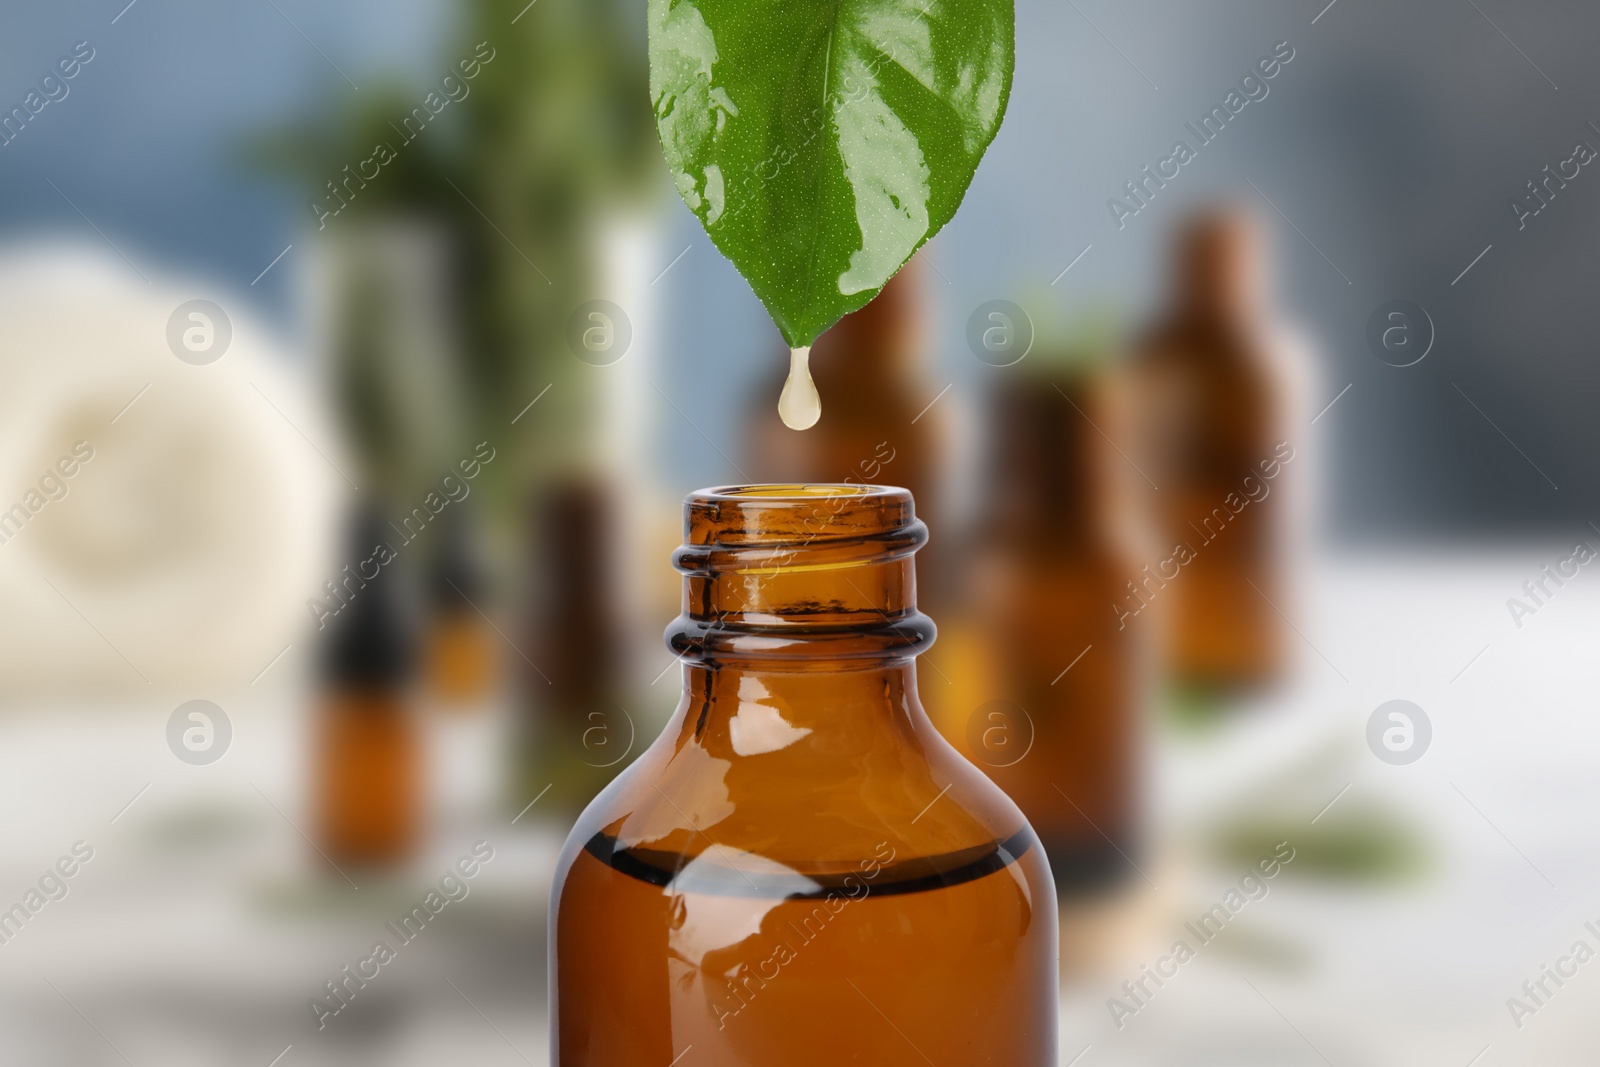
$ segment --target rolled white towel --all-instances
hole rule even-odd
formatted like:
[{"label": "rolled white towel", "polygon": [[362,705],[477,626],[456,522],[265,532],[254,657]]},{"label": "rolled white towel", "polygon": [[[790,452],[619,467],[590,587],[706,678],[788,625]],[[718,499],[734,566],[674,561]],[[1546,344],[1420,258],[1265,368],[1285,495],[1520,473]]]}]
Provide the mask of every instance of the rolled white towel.
[{"label": "rolled white towel", "polygon": [[252,315],[244,298],[152,272],[148,282],[107,249],[54,242],[11,247],[0,253],[0,600],[0,701],[83,695],[207,696],[242,689],[290,643],[306,640],[305,598],[316,591],[331,560],[332,537],[351,465],[341,456],[335,433],[304,387],[310,360],[294,360]]}]

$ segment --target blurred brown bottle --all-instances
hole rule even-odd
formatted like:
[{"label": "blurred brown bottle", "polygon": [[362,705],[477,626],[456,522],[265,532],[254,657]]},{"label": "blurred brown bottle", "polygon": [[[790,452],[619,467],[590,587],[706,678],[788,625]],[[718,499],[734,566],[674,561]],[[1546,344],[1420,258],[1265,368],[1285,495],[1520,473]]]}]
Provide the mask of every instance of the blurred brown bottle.
[{"label": "blurred brown bottle", "polygon": [[[946,425],[938,408],[928,409],[939,390],[923,374],[927,354],[920,327],[925,316],[919,264],[914,258],[864,308],[844,317],[814,342],[810,358],[812,375],[822,400],[822,415],[815,427],[799,432],[786,428],[773,406],[788,371],[787,353],[773,360],[774,377],[762,386],[747,433],[749,459],[745,468],[756,480],[778,483],[894,484],[910,490],[922,513],[936,523],[942,497],[940,479]],[[939,545],[930,545],[920,556],[919,595],[924,606],[937,614],[947,583]]]},{"label": "blurred brown bottle", "polygon": [[482,595],[484,583],[471,534],[469,514],[458,505],[448,509],[437,518],[439,544],[432,562],[429,578],[429,608],[424,660],[428,690],[440,706],[453,712],[480,708],[494,685],[496,635],[474,605]]},{"label": "blurred brown bottle", "polygon": [[1130,450],[1147,484],[1140,485],[1156,557],[1132,576],[1117,600],[1128,624],[1151,607],[1162,621],[1164,670],[1169,680],[1186,689],[1222,693],[1259,689],[1281,678],[1288,664],[1285,626],[1273,605],[1282,604],[1285,513],[1280,474],[1295,452],[1283,433],[1287,403],[1287,353],[1280,349],[1264,295],[1262,239],[1253,217],[1239,210],[1216,209],[1194,217],[1178,242],[1173,296],[1166,312],[1141,341],[1129,365]]},{"label": "blurred brown bottle", "polygon": [[358,521],[346,555],[350,561],[337,588],[338,611],[328,621],[329,631],[321,669],[322,688],[313,729],[313,819],[318,847],[333,863],[373,867],[398,865],[411,855],[420,839],[422,804],[422,741],[407,690],[414,671],[415,646],[407,600],[402,594],[391,534],[374,513],[365,513]]},{"label": "blurred brown bottle", "polygon": [[1037,352],[1033,360],[1014,369],[993,393],[989,413],[991,442],[969,591],[970,621],[985,660],[981,704],[967,704],[946,727],[961,748],[1019,804],[1047,848],[1058,889],[1064,894],[1094,891],[1136,875],[1131,859],[1139,849],[1139,634],[1121,628],[1111,607],[1129,570],[1129,557],[1120,541],[1109,445],[1099,429],[1111,429],[1112,414],[1101,369],[1092,363],[1063,367]]},{"label": "blurred brown bottle", "polygon": [[598,480],[575,475],[556,483],[536,496],[533,511],[532,605],[528,670],[524,671],[525,714],[521,727],[519,769],[513,777],[520,795],[530,800],[550,787],[546,807],[567,816],[575,815],[621,769],[624,758],[635,750],[635,725],[624,703],[627,694],[625,630],[619,618],[615,596],[613,511],[605,486]]}]

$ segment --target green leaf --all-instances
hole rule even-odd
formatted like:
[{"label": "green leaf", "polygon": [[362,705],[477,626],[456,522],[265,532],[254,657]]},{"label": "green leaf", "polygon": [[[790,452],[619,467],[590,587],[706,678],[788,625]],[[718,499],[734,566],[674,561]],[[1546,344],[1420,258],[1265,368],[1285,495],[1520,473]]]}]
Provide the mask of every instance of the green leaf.
[{"label": "green leaf", "polygon": [[749,281],[791,346],[807,345],[842,316],[866,304],[921,245],[952,218],[1003,118],[1015,65],[1013,0],[648,0],[651,91],[658,132],[678,190],[717,246]]}]

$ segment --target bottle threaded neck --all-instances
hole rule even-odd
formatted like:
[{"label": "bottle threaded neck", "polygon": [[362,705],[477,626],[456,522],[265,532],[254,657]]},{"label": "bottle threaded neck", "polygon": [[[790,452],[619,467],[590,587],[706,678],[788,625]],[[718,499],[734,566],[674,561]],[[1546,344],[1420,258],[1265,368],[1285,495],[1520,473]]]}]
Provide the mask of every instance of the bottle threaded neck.
[{"label": "bottle threaded neck", "polygon": [[673,555],[674,566],[685,575],[682,613],[667,631],[668,647],[689,662],[739,661],[805,669],[802,662],[881,661],[910,658],[933,644],[934,624],[916,610],[914,554],[927,540],[927,527],[916,517],[911,494],[904,489],[870,485],[780,484],[712,488],[692,493],[685,499],[685,542]]}]

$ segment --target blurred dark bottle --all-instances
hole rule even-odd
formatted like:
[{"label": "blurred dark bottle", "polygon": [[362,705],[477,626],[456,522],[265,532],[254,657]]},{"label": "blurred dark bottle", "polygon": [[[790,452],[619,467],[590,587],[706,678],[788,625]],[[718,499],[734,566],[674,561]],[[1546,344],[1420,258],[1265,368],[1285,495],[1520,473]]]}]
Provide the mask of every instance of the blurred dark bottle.
[{"label": "blurred dark bottle", "polygon": [[1172,296],[1167,310],[1137,346],[1127,379],[1132,453],[1144,478],[1134,474],[1157,554],[1123,589],[1118,601],[1130,621],[1150,607],[1162,621],[1164,674],[1182,688],[1223,694],[1258,689],[1279,680],[1288,666],[1285,627],[1273,605],[1283,603],[1285,518],[1284,467],[1295,451],[1283,434],[1289,399],[1289,360],[1264,295],[1262,240],[1254,217],[1240,210],[1215,209],[1191,218],[1178,241]]},{"label": "blurred dark bottle", "polygon": [[401,588],[392,534],[375,512],[368,510],[359,517],[347,548],[347,563],[329,596],[341,606],[330,619],[313,735],[314,826],[318,848],[335,863],[374,867],[398,865],[410,856],[420,840],[422,809],[422,740],[408,691],[414,672],[415,645],[410,606]]},{"label": "blurred dark bottle", "polygon": [[574,476],[557,481],[537,496],[533,508],[532,611],[528,627],[531,636],[527,669],[523,674],[525,700],[519,740],[520,756],[515,781],[518,806],[550,789],[542,805],[566,818],[576,815],[618,771],[635,746],[635,725],[624,704],[628,696],[625,628],[619,617],[615,592],[613,509],[604,484],[597,478]]},{"label": "blurred dark bottle", "polygon": [[[968,586],[968,635],[979,644],[985,685],[975,690],[961,686],[971,702],[943,721],[953,740],[1019,804],[1046,847],[1058,888],[1063,894],[1091,892],[1136,875],[1130,859],[1139,849],[1140,634],[1120,627],[1112,606],[1131,566],[1120,532],[1111,449],[1099,429],[1114,430],[1101,348],[1086,346],[1068,353],[1039,352],[1008,373],[992,395],[989,414],[990,445]],[[972,673],[969,666],[953,661],[950,668],[958,677]]]},{"label": "blurred dark bottle", "polygon": [[484,596],[482,569],[471,534],[471,514],[458,504],[445,510],[436,521],[440,541],[431,564],[429,579],[429,607],[425,645],[425,666],[429,692],[440,706],[450,710],[470,710],[482,707],[494,685],[496,635],[474,605]]},{"label": "blurred dark bottle", "polygon": [[[922,514],[936,523],[942,498],[941,465],[947,433],[940,409],[928,407],[940,391],[924,374],[928,355],[923,339],[922,267],[914,258],[863,308],[841,319],[814,343],[809,364],[823,404],[821,418],[814,427],[800,433],[784,427],[773,406],[789,368],[787,356],[772,359],[773,377],[762,386],[747,433],[749,444],[745,470],[758,481],[781,483],[837,483],[898,485],[910,490]],[[941,595],[949,584],[942,564],[947,558],[935,543],[920,553],[919,596],[924,606],[936,615],[943,606]]]}]

